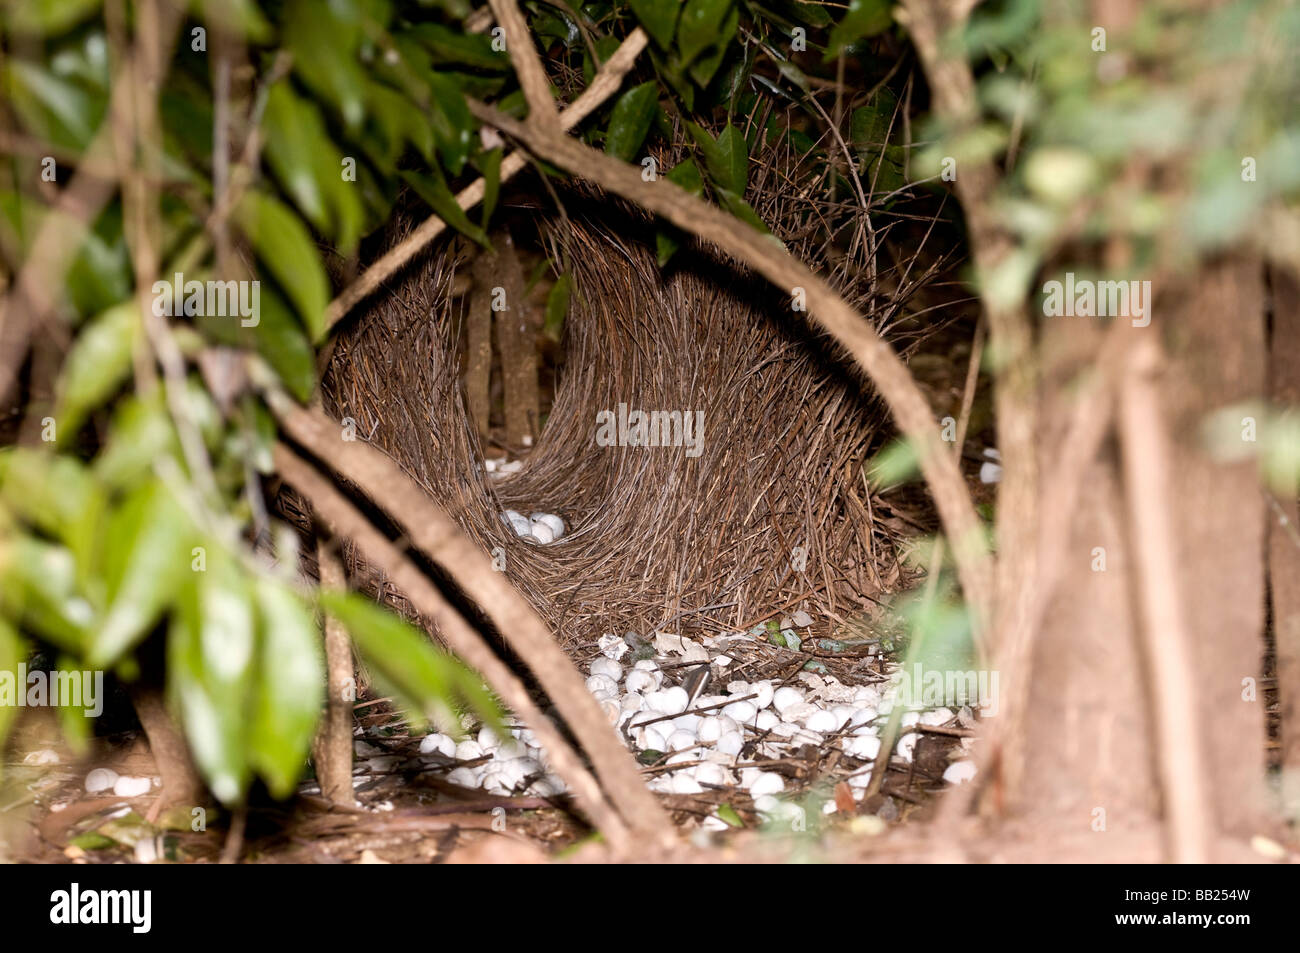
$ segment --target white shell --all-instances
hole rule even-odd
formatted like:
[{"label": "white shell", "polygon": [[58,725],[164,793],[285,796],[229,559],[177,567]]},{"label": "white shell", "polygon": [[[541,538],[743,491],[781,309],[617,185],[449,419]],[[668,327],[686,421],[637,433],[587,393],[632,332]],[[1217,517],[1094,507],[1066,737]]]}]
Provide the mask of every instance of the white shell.
[{"label": "white shell", "polygon": [[152,785],[151,778],[141,777],[123,776],[118,778],[113,787],[114,796],[128,798],[140,797],[150,792]]},{"label": "white shell", "polygon": [[550,526],[541,521],[533,521],[529,524],[532,537],[539,543],[544,545],[553,542],[554,538],[554,534]]},{"label": "white shell", "polygon": [[105,768],[97,768],[88,773],[84,782],[84,786],[87,793],[98,793],[112,789],[119,779],[119,775],[111,769]]},{"label": "white shell", "polygon": [[535,524],[540,522],[546,525],[551,531],[554,539],[560,539],[564,534],[566,529],[564,521],[558,515],[547,513],[538,512],[530,514],[530,520]]}]

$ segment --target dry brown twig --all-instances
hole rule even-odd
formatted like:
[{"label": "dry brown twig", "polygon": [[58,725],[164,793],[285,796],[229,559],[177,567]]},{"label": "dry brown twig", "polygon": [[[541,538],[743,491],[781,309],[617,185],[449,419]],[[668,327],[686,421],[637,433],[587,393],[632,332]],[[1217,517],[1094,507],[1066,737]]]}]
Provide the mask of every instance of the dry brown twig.
[{"label": "dry brown twig", "polygon": [[[659,804],[641,782],[635,764],[612,730],[603,712],[585,688],[584,680],[551,635],[545,624],[493,566],[489,558],[429,497],[386,456],[364,443],[344,441],[339,425],[317,410],[305,410],[277,390],[267,390],[267,397],[284,433],[358,487],[385,510],[404,529],[412,545],[445,570],[492,621],[536,677],[589,756],[610,797],[632,828],[667,841],[674,837],[667,818]],[[468,663],[480,668],[511,706],[527,703],[500,661],[485,654],[476,643],[466,638],[463,645],[452,644]],[[531,723],[541,737],[547,726]]]},{"label": "dry brown twig", "polygon": [[1214,830],[1204,755],[1198,733],[1199,715],[1194,694],[1196,684],[1193,651],[1179,590],[1175,535],[1169,499],[1171,449],[1167,426],[1162,414],[1157,377],[1162,361],[1157,337],[1143,334],[1130,350],[1124,373],[1119,413],[1124,479],[1137,566],[1142,583],[1140,601],[1142,641],[1150,687],[1157,762],[1166,815],[1166,847],[1170,861],[1181,863],[1210,863],[1210,840]]},{"label": "dry brown twig", "polygon": [[336,534],[352,539],[373,563],[383,568],[413,601],[422,614],[434,621],[452,649],[485,677],[506,704],[534,731],[556,770],[573,792],[580,807],[617,850],[629,845],[627,827],[607,801],[597,782],[583,766],[580,758],[531,699],[527,689],[412,561],[369,522],[328,479],[282,443],[274,450],[277,468],[293,486],[309,500],[321,520]]}]

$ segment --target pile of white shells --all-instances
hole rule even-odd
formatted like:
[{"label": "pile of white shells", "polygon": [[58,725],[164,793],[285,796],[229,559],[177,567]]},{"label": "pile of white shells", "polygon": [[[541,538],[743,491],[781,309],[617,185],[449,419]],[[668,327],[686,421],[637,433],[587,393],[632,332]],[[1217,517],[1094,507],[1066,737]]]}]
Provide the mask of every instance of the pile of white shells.
[{"label": "pile of white shells", "polygon": [[552,772],[545,753],[537,743],[530,729],[519,727],[511,728],[509,739],[501,739],[490,727],[482,727],[475,736],[458,742],[447,734],[436,733],[425,736],[420,743],[420,753],[465,762],[448,773],[446,778],[449,782],[468,788],[482,788],[490,793],[503,796],[526,795],[545,797],[561,794],[567,789],[561,778]]},{"label": "pile of white shells", "polygon": [[523,460],[509,461],[505,457],[500,458],[489,458],[484,461],[483,467],[493,479],[499,479],[516,474],[523,468]]},{"label": "pile of white shells", "polygon": [[[726,639],[705,639],[712,651],[689,639],[661,634],[653,639],[656,650],[679,658],[645,659],[625,667],[622,660],[631,649],[626,639],[610,634],[599,639],[600,654],[591,662],[586,686],[628,745],[638,752],[661,752],[647,783],[653,791],[696,795],[710,789],[738,786],[749,793],[760,813],[779,817],[784,805],[776,796],[786,791],[785,777],[763,765],[792,755],[805,745],[834,746],[863,765],[843,778],[859,799],[870,782],[871,762],[881,749],[879,734],[892,708],[887,685],[847,686],[833,676],[801,671],[790,684],[735,679],[725,683],[726,694],[701,694],[692,700],[683,686],[666,684],[666,666],[677,672],[689,671],[680,662],[709,662],[715,680],[733,661],[724,651]],[[466,787],[482,787],[495,794],[548,794],[563,791],[563,781],[549,772],[545,756],[527,729],[515,728],[504,742],[484,727],[476,738],[458,743],[445,734],[430,735],[422,741],[421,752],[469,763],[453,769],[447,779]],[[906,711],[894,756],[911,763],[921,726],[975,725],[971,710],[943,708]],[[958,785],[974,778],[974,763],[957,759],[944,771],[944,780]],[[804,612],[781,625],[806,625],[811,621]],[[703,826],[717,830],[727,825],[714,815]],[[962,738],[959,752],[968,752],[972,739]],[[836,811],[833,800],[824,805],[826,814]],[[753,639],[755,632],[730,638]]]},{"label": "pile of white shells", "polygon": [[527,517],[514,510],[506,510],[501,515],[502,522],[513,529],[519,537],[529,542],[540,544],[548,544],[561,538],[565,532],[565,524],[558,515],[536,511]]}]

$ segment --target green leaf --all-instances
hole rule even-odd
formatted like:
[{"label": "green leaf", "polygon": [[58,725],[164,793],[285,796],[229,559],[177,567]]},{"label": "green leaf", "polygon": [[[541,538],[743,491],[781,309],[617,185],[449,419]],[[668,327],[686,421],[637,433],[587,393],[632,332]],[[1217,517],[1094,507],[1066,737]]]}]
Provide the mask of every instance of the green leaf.
[{"label": "green leaf", "polygon": [[74,552],[83,571],[89,567],[91,550],[97,537],[98,525],[106,507],[105,494],[90,471],[77,459],[26,448],[13,448],[0,454],[0,498],[12,511],[43,532],[60,540]]},{"label": "green leaf", "polygon": [[[703,178],[697,165],[693,159],[685,159],[665,175],[667,179],[697,197],[703,194]],[[658,227],[656,235],[656,247],[658,262],[661,267],[666,265],[678,248],[683,237],[682,232],[674,226],[661,222]]]},{"label": "green leaf", "polygon": [[846,47],[862,39],[877,35],[890,28],[893,23],[889,0],[850,0],[849,6],[845,15],[832,31],[829,40],[826,58],[830,59],[837,55]]},{"label": "green leaf", "polygon": [[919,461],[918,456],[911,442],[900,437],[888,444],[874,456],[869,468],[869,477],[872,484],[877,487],[889,487],[915,479],[919,474]]},{"label": "green leaf", "polygon": [[250,240],[258,255],[293,301],[312,341],[319,341],[326,331],[324,312],[329,300],[329,284],[314,240],[299,218],[284,204],[266,193],[250,190],[245,193],[235,211],[234,218],[239,227]]},{"label": "green leaf", "polygon": [[606,135],[605,152],[623,161],[631,161],[643,143],[653,120],[658,104],[659,84],[652,80],[634,87],[622,95],[613,108]]},{"label": "green leaf", "polygon": [[94,732],[94,720],[97,714],[91,710],[97,706],[102,714],[104,700],[101,694],[93,699],[84,694],[87,690],[94,692],[103,685],[102,675],[98,685],[86,685],[87,675],[93,680],[97,673],[87,673],[74,658],[66,654],[61,654],[50,674],[51,684],[81,685],[79,694],[71,696],[60,695],[56,707],[61,729],[65,739],[75,754],[83,755],[88,751]]},{"label": "green leaf", "polygon": [[666,50],[671,46],[677,23],[678,17],[682,7],[680,0],[630,0],[631,7],[640,23],[659,47]]},{"label": "green leaf", "polygon": [[560,276],[548,293],[546,305],[543,332],[546,337],[556,343],[560,343],[571,297],[572,280],[569,272]]},{"label": "green leaf", "polygon": [[102,623],[92,637],[87,660],[98,667],[111,667],[156,624],[170,604],[190,569],[191,545],[194,535],[189,517],[160,482],[154,480],[138,488],[109,516],[105,532],[104,573],[108,607]]},{"label": "green leaf", "polygon": [[729,825],[736,828],[742,828],[745,826],[743,821],[733,806],[728,803],[723,803],[717,808],[716,813],[719,818]]},{"label": "green leaf", "polygon": [[433,23],[422,23],[406,31],[431,52],[437,65],[460,64],[481,69],[503,71],[509,68],[511,62],[506,54],[492,49],[492,39],[486,35],[461,33]]},{"label": "green leaf", "polygon": [[433,95],[430,120],[435,141],[443,163],[449,174],[455,176],[460,174],[473,144],[473,133],[476,127],[463,92],[456,82],[444,74],[430,73],[427,77]]},{"label": "green leaf", "polygon": [[486,248],[491,246],[486,231],[473,223],[455,199],[440,171],[436,166],[431,166],[427,175],[411,170],[401,172],[403,179],[410,184],[417,194],[423,200],[450,226]]},{"label": "green leaf", "polygon": [[107,440],[93,464],[97,478],[110,490],[122,490],[139,483],[158,460],[168,456],[179,463],[182,459],[180,445],[170,418],[162,404],[161,394],[147,401],[131,394],[117,404]]},{"label": "green leaf", "polygon": [[481,678],[452,656],[437,649],[423,632],[369,600],[355,594],[335,591],[321,591],[319,596],[322,606],[348,629],[358,650],[375,672],[397,691],[405,702],[412,717],[446,722],[450,705],[457,701],[464,703],[480,718],[504,736],[499,709],[481,686]]},{"label": "green leaf", "polygon": [[744,199],[728,190],[719,188],[717,194],[722,206],[734,216],[748,224],[756,230],[764,234],[771,234],[770,230],[754,210]]},{"label": "green leaf", "polygon": [[326,131],[322,117],[315,105],[295,95],[286,80],[273,86],[268,96],[263,125],[266,135],[267,160],[283,188],[319,233],[335,237],[338,248],[346,254],[359,238],[364,213],[357,183],[343,180],[343,155]]},{"label": "green leaf", "polygon": [[477,164],[485,182],[482,204],[482,228],[487,229],[498,201],[500,186],[500,171],[503,154],[503,149],[498,147],[484,153],[479,159]]},{"label": "green leaf", "polygon": [[7,545],[0,553],[0,604],[8,616],[17,620],[59,648],[76,654],[82,651],[87,641],[89,627],[95,620],[94,608],[77,587],[76,559],[68,549],[21,534],[10,534]]},{"label": "green leaf", "polygon": [[20,34],[34,34],[43,35],[60,34],[86,19],[100,8],[101,0],[14,0],[5,4],[7,29]]},{"label": "green leaf", "polygon": [[748,158],[747,143],[737,128],[729,124],[715,141],[708,131],[695,123],[687,122],[687,129],[703,154],[710,178],[716,187],[743,196],[747,182]]},{"label": "green leaf", "polygon": [[361,39],[360,19],[338,15],[339,4],[318,2],[314,0],[290,0],[283,13],[283,36],[293,54],[293,69],[315,93],[335,106],[349,129],[357,129],[365,115],[366,77],[357,58],[357,46]]},{"label": "green leaf", "polygon": [[139,322],[139,308],[134,302],[127,302],[110,309],[96,318],[79,333],[64,363],[58,389],[57,415],[60,425],[60,438],[69,439],[76,435],[87,414],[113,395],[127,379],[131,372],[133,339]]},{"label": "green leaf", "polygon": [[[25,690],[25,686],[20,683],[18,677],[18,667],[27,657],[26,647],[19,633],[4,619],[0,617],[0,679],[7,677],[12,680],[13,690],[17,692]],[[9,730],[20,709],[15,698],[5,699],[0,691],[0,750],[4,750]],[[3,777],[4,760],[0,758],[0,778]]]},{"label": "green leaf", "polygon": [[324,698],[325,670],[321,652],[321,639],[315,619],[298,597],[277,582],[263,578],[256,583],[256,602],[258,609],[258,634],[257,671],[249,744],[249,759],[275,798],[289,797],[304,768]]},{"label": "green leaf", "polygon": [[732,8],[732,0],[687,0],[682,12],[677,31],[677,46],[683,65],[688,65],[705,50],[728,39],[724,34],[724,25]]},{"label": "green leaf", "polygon": [[251,775],[247,754],[248,706],[251,695],[255,640],[254,615],[249,593],[232,559],[210,544],[205,572],[195,573],[171,619],[167,644],[167,690],[179,713],[194,761],[216,797],[226,805],[241,803]]},{"label": "green leaf", "polygon": [[79,153],[85,151],[106,113],[106,100],[102,93],[94,95],[78,84],[56,75],[42,66],[20,59],[10,59],[6,73],[6,97],[27,128],[61,148]]},{"label": "green leaf", "polygon": [[235,29],[252,42],[268,42],[273,34],[271,27],[253,0],[199,0],[204,10],[203,19],[208,22],[218,22]]},{"label": "green leaf", "polygon": [[702,87],[707,87],[723,61],[739,25],[740,12],[738,8],[732,8],[725,18],[717,33],[715,41],[700,55],[691,62],[688,70],[692,78]]}]

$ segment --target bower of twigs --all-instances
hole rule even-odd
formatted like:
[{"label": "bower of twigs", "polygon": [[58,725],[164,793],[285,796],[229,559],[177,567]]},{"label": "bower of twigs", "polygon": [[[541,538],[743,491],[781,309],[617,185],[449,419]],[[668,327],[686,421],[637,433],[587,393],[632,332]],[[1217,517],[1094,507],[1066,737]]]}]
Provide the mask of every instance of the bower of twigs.
[{"label": "bower of twigs", "polygon": [[[326,410],[392,457],[488,551],[504,550],[506,572],[569,649],[590,644],[603,633],[739,629],[800,604],[830,628],[868,613],[898,577],[892,533],[873,518],[876,500],[863,466],[883,441],[884,412],[870,387],[777,291],[707,248],[685,245],[664,270],[655,261],[653,221],[599,194],[573,188],[554,195],[563,213],[529,217],[536,242],[570,270],[575,288],[563,338],[565,360],[548,420],[520,473],[504,479],[490,477],[460,386],[459,309],[452,288],[467,263],[458,243],[437,244],[397,277],[341,333],[322,386]],[[868,233],[857,196],[828,188],[829,168],[816,172],[787,152],[774,148],[757,158],[749,200],[777,236],[833,283],[905,353],[919,341],[914,320],[945,262],[921,263],[924,249],[875,272],[870,253],[889,242],[888,229]],[[704,411],[704,453],[692,458],[681,448],[597,446],[597,413],[620,405],[651,410]],[[505,508],[559,513],[569,528],[564,538],[544,547],[520,540],[499,518]],[[399,608],[408,608],[399,594],[349,554],[353,579]],[[389,230],[395,243],[415,225],[406,220]],[[929,313],[924,327],[942,326]],[[917,225],[900,214],[902,228]]]}]

